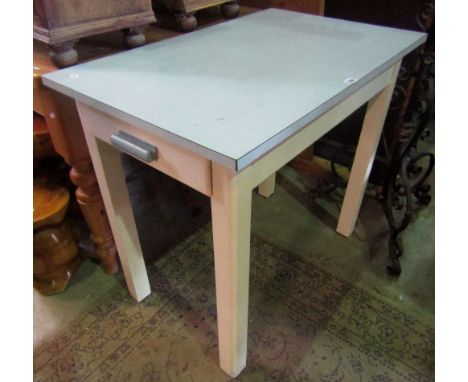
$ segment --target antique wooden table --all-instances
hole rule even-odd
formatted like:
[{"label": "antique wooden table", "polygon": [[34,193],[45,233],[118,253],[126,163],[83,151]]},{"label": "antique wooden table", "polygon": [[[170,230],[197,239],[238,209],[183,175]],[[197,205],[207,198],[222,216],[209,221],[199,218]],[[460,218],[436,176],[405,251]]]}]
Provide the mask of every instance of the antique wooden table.
[{"label": "antique wooden table", "polygon": [[220,361],[221,368],[231,376],[237,376],[246,365],[249,280],[249,251],[252,190],[260,185],[259,192],[267,197],[273,192],[275,172],[359,107],[368,102],[367,112],[337,227],[339,233],[349,237],[353,230],[402,57],[425,41],[425,34],[343,21],[298,13],[270,9],[189,34],[45,75],[44,84],[75,98],[131,295],[139,302],[151,292],[118,153],[126,152],[211,198]]},{"label": "antique wooden table", "polygon": [[57,70],[48,59],[35,50],[33,58],[33,110],[35,114],[35,119],[41,122],[50,136],[53,148],[50,148],[61,156],[71,168],[69,174],[71,180],[77,187],[74,195],[89,229],[94,246],[93,255],[99,259],[104,270],[110,274],[114,274],[118,271],[117,252],[110,225],[108,220],[88,149],[74,100],[56,92],[44,86],[41,81],[42,75]]}]

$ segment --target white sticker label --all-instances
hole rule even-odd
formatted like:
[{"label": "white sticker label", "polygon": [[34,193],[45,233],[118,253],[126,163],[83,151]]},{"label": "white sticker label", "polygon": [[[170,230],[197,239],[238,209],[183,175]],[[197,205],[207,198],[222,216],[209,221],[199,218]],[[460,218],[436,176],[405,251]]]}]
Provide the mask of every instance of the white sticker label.
[{"label": "white sticker label", "polygon": [[351,77],[344,80],[344,82],[345,84],[350,85],[357,81],[357,79]]}]

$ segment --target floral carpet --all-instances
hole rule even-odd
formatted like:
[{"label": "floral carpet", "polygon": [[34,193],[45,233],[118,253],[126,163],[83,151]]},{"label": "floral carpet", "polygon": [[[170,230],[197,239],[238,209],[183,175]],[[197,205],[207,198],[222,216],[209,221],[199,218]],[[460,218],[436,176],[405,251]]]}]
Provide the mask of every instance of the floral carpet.
[{"label": "floral carpet", "polygon": [[[254,235],[251,244],[251,258],[248,355],[246,368],[234,381],[369,381],[376,382],[399,381],[434,381],[434,331],[433,320],[422,317],[407,307],[403,308],[379,295],[349,283],[333,273],[282,249]],[[218,368],[218,348],[211,230],[208,224],[147,268],[153,293],[138,305],[132,300],[123,286],[116,286],[97,302],[95,306],[57,336],[34,350],[34,381],[140,381],[145,382],[168,381],[229,381],[229,377]]]}]

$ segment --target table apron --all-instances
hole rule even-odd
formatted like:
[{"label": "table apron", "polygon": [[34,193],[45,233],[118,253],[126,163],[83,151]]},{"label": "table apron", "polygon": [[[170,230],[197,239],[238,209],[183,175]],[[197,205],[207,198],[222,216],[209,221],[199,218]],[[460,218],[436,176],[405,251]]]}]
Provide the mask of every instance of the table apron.
[{"label": "table apron", "polygon": [[130,124],[87,105],[77,101],[77,105],[85,132],[94,137],[111,145],[111,136],[120,132],[124,132],[138,139],[156,147],[158,152],[157,159],[151,162],[142,162],[148,165],[175,179],[208,196],[212,196],[211,171],[211,161],[193,152],[168,142],[161,138],[141,130]]},{"label": "table apron", "polygon": [[[125,132],[158,148],[158,160],[146,164],[160,171],[204,194],[211,197],[212,193],[212,167],[209,159],[140,129],[128,123],[85,104],[77,101],[77,105],[84,128],[87,133],[111,145],[111,135],[120,132]],[[246,182],[251,189],[255,188],[267,178],[328,132],[339,123],[389,85],[392,77],[393,70],[392,66],[335,106],[279,145],[268,152],[252,164],[237,174],[238,177],[247,178]]]}]

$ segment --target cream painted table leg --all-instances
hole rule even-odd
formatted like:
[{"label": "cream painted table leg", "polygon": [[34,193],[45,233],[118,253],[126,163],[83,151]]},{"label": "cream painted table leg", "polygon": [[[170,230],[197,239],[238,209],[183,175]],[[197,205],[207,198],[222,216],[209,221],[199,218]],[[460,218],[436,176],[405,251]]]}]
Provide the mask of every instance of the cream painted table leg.
[{"label": "cream painted table leg", "polygon": [[355,156],[338,222],[337,232],[345,236],[350,236],[353,232],[371,170],[385,120],[392,96],[401,62],[397,62],[393,67],[392,77],[388,86],[381,91],[368,102],[367,109]]},{"label": "cream painted table leg", "polygon": [[264,196],[262,197],[268,198],[274,193],[275,189],[275,187],[276,173],[274,173],[266,179],[259,185],[258,190],[259,195]]},{"label": "cream painted table leg", "polygon": [[248,309],[249,285],[250,248],[250,237],[252,188],[245,176],[237,176],[234,171],[213,163],[212,167],[213,193],[211,199],[215,270],[218,332],[220,367],[231,377],[237,376],[244,368],[246,364],[247,345]]},{"label": "cream painted table leg", "polygon": [[[135,300],[140,301],[150,294],[150,287],[143,256],[137,232],[119,153],[117,149],[86,132],[86,139],[94,166],[99,185],[108,215],[127,285],[131,295]],[[86,130],[85,119],[82,115],[82,120]]]}]

